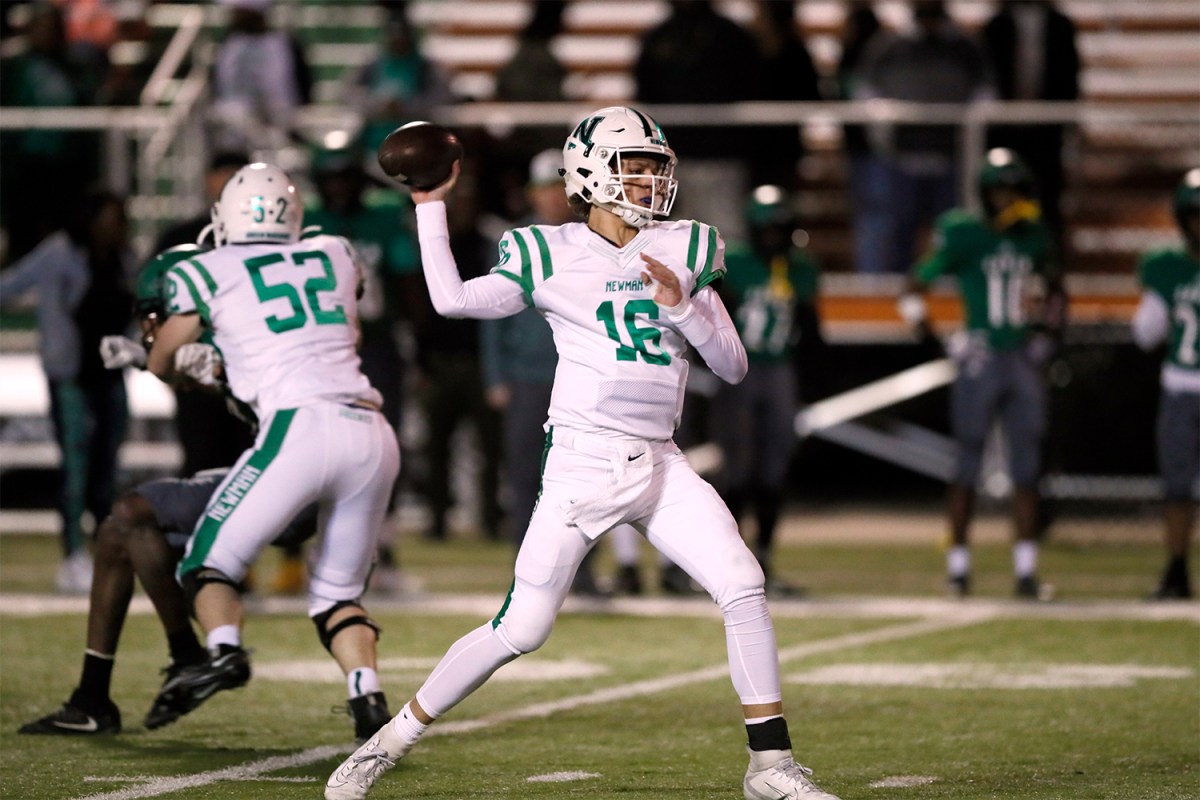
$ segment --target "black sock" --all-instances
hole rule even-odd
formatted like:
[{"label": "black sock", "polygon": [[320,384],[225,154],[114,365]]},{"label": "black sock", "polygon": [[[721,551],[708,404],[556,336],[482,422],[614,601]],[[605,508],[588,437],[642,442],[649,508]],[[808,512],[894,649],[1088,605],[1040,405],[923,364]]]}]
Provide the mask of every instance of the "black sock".
[{"label": "black sock", "polygon": [[760,723],[746,725],[750,749],[755,751],[778,750],[787,750],[791,748],[790,738],[786,721],[783,717],[776,717]]},{"label": "black sock", "polygon": [[169,653],[173,663],[178,664],[195,664],[205,661],[208,656],[207,651],[200,643],[193,629],[189,627],[178,632],[168,634]]},{"label": "black sock", "polygon": [[111,679],[114,663],[114,659],[110,657],[102,657],[88,650],[85,655],[79,686],[72,698],[72,704],[79,706],[81,701],[90,708],[86,710],[95,710],[97,706],[104,706],[110,702],[110,695]]}]

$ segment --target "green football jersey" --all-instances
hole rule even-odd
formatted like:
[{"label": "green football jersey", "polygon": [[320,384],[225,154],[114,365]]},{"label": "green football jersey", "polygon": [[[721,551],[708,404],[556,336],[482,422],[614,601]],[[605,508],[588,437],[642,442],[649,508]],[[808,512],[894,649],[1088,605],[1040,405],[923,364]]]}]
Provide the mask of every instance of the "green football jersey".
[{"label": "green football jersey", "polygon": [[396,278],[408,274],[415,274],[419,269],[419,249],[415,234],[406,220],[403,207],[397,205],[365,206],[353,215],[336,214],[324,209],[310,209],[305,212],[304,225],[319,225],[323,233],[349,239],[362,260],[365,274],[364,294],[358,304],[363,324],[392,322],[399,317],[401,305],[396,288]]},{"label": "green football jersey", "polygon": [[924,286],[942,275],[956,276],[963,305],[967,330],[984,334],[990,346],[996,350],[1012,350],[1021,347],[1028,337],[1030,324],[1030,306],[1036,287],[1035,276],[1050,277],[1057,268],[1054,260],[1052,238],[1048,228],[1039,222],[1020,222],[1005,231],[996,231],[976,215],[955,209],[938,218],[932,250],[915,268],[916,279]]},{"label": "green football jersey", "polygon": [[795,310],[797,304],[813,302],[817,294],[818,268],[814,260],[803,251],[794,250],[776,263],[768,263],[746,245],[730,245],[726,252],[726,273],[722,293],[729,301],[736,326],[750,361],[759,363],[785,361],[792,357],[799,333]]},{"label": "green football jersey", "polygon": [[1158,295],[1165,303],[1170,318],[1170,329],[1165,363],[1179,369],[1200,373],[1200,262],[1180,249],[1155,251],[1144,256],[1139,267],[1140,280],[1145,289]]}]

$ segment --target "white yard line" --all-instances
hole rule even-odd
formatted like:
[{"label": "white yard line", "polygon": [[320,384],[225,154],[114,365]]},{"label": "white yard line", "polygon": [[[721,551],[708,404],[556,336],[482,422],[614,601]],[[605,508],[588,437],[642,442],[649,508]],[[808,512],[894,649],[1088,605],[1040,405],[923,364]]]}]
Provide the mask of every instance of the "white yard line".
[{"label": "white yard line", "polygon": [[[607,688],[558,700],[538,703],[469,720],[444,722],[430,729],[427,736],[444,735],[472,731],[512,722],[545,717],[558,712],[655,694],[693,684],[720,679],[728,674],[728,663],[721,663],[687,672]],[[236,766],[185,776],[164,777],[116,791],[86,796],[78,800],[139,800],[212,784],[219,781],[254,779],[269,772],[311,764],[345,753],[345,747],[325,746]],[[814,641],[780,650],[780,662],[785,663],[810,656],[928,634],[953,628],[967,626],[995,618],[990,614],[960,608],[958,612],[942,618],[908,622],[868,631]]]}]

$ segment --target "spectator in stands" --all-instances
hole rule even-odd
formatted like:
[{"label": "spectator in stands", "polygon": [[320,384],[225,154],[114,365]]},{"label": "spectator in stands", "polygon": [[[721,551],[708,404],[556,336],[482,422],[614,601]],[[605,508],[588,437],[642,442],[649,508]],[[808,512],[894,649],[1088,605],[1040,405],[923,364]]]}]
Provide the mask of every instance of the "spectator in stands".
[{"label": "spectator in stands", "polygon": [[1164,542],[1168,560],[1152,600],[1180,600],[1194,597],[1188,567],[1188,553],[1194,536],[1197,513],[1196,488],[1200,483],[1200,345],[1195,326],[1200,317],[1200,167],[1190,170],[1176,188],[1172,208],[1183,239],[1183,247],[1158,250],[1145,256],[1138,270],[1143,293],[1132,323],[1133,340],[1143,349],[1154,350],[1166,344],[1161,375],[1161,392],[1157,425],[1157,455],[1164,488]]},{"label": "spectator in stands", "polygon": [[91,584],[92,560],[85,543],[83,516],[86,510],[96,522],[108,516],[115,491],[118,449],[124,437],[127,415],[126,393],[122,372],[105,370],[98,348],[103,336],[125,334],[131,322],[133,297],[127,282],[136,266],[127,244],[127,224],[123,199],[99,190],[74,201],[65,230],[53,234],[0,276],[0,300],[6,306],[28,289],[36,288],[40,356],[49,384],[52,423],[60,450],[62,483],[59,502],[64,558],[57,573],[56,586],[63,593],[88,593]]},{"label": "spectator in stands", "polygon": [[[736,22],[718,13],[709,0],[672,0],[670,17],[643,35],[634,69],[637,101],[649,104],[710,104],[719,109],[721,105],[752,98],[761,79],[760,56],[755,38]],[[682,187],[675,209],[676,217],[703,219],[718,228],[727,238],[740,238],[743,227],[739,201],[748,188],[750,149],[746,129],[737,126],[671,125],[671,143],[681,161],[675,172]]]},{"label": "spectator in stands", "polygon": [[806,349],[822,341],[816,307],[818,268],[813,258],[797,244],[798,220],[789,195],[781,186],[758,186],[745,204],[750,237],[746,243],[730,243],[726,252],[727,277],[720,291],[748,355],[749,369],[741,384],[722,384],[716,397],[716,436],[725,459],[717,487],[738,524],[749,506],[753,508],[757,525],[753,551],[766,576],[767,594],[792,595],[798,590],[776,576],[773,569],[774,536],[783,502],[784,488],[796,439],[793,428],[800,401],[797,378],[802,343]]},{"label": "spectator in stands", "polygon": [[288,33],[271,29],[267,17],[272,0],[220,0],[220,4],[229,8],[230,15],[227,35],[218,47],[213,72],[213,118],[216,125],[215,144],[219,149],[277,151],[287,146],[292,137],[295,114],[298,108],[311,101],[311,75],[300,43]]},{"label": "spectator in stands", "polygon": [[[866,209],[880,207],[886,202],[882,195],[883,187],[872,179],[873,163],[865,125],[846,123],[843,127],[843,145],[848,182],[849,197],[855,220],[854,262],[858,272],[870,272],[868,254],[876,249],[868,236],[863,220]],[[871,4],[856,5],[847,13],[843,26],[841,42],[841,53],[830,94],[842,100],[854,100],[859,82],[862,57],[868,44],[882,26]]]},{"label": "spectator in stands", "polygon": [[[425,535],[438,542],[448,537],[447,515],[453,503],[450,481],[453,438],[469,422],[478,435],[480,462],[478,489],[484,536],[498,540],[503,513],[499,500],[499,467],[501,436],[499,415],[485,401],[479,355],[480,338],[477,321],[447,318],[434,312],[426,291],[424,310],[416,327],[417,357],[422,377],[420,394],[429,432],[426,445],[427,473],[423,488],[433,516]],[[495,263],[495,242],[482,234],[479,226],[478,201],[467,180],[460,180],[456,192],[447,208],[451,249],[464,279],[484,275]]]},{"label": "spectator in stands", "polygon": [[[4,164],[0,174],[0,213],[8,238],[8,258],[18,259],[67,223],[65,198],[78,198],[98,172],[99,158],[93,134],[59,129],[27,129],[0,133]],[[94,87],[86,68],[68,49],[63,16],[58,8],[49,4],[32,4],[24,32],[24,49],[0,62],[0,105],[24,107],[70,107],[90,104]]]},{"label": "spectator in stands", "polygon": [[447,82],[436,65],[425,57],[420,50],[417,34],[406,15],[403,6],[391,8],[388,14],[383,49],[379,56],[364,66],[355,77],[351,88],[352,104],[360,110],[365,121],[360,143],[365,153],[374,154],[388,133],[407,122],[428,118],[435,109],[449,100]]},{"label": "spectator in stands", "polygon": [[[193,385],[173,386],[176,402],[175,425],[184,456],[180,477],[189,476],[202,470],[226,467],[236,462],[239,456],[253,444],[250,426],[228,411],[224,397],[199,389]],[[230,151],[215,154],[205,174],[204,183],[206,205],[203,213],[173,225],[158,237],[155,252],[160,253],[177,245],[197,243],[202,231],[212,222],[209,207],[219,196],[221,190],[230,177],[249,162],[244,154]]]},{"label": "spectator in stands", "polygon": [[[383,397],[382,412],[394,430],[400,431],[405,378],[408,366],[399,346],[403,326],[410,325],[415,314],[424,307],[425,290],[419,274],[419,249],[404,206],[408,199],[394,191],[369,193],[370,181],[363,167],[365,157],[357,146],[318,149],[312,163],[319,204],[306,210],[304,224],[319,226],[324,233],[348,238],[361,258],[365,285],[358,305],[361,334],[361,370]],[[396,590],[399,585],[391,525],[380,533],[379,559],[370,583],[375,589]]]},{"label": "spectator in stands", "polygon": [[[1002,4],[983,29],[982,34],[999,98],[1006,100],[1037,101],[1073,101],[1078,99],[1080,62],[1076,44],[1076,24],[1047,0],[1018,0]],[[1017,152],[1039,178],[1039,198],[1047,224],[1058,233],[1062,232],[1060,201],[1064,185],[1063,160],[1064,125],[997,125],[988,132],[988,147],[1006,147]]]},{"label": "spectator in stands", "polygon": [[[553,52],[552,41],[561,33],[566,2],[561,0],[532,3],[534,13],[519,36],[515,53],[497,72],[494,99],[500,102],[561,102],[566,100],[564,84],[569,71]],[[496,187],[498,197],[491,198],[488,210],[511,222],[528,214],[526,177],[532,157],[547,149],[560,149],[562,138],[561,125],[518,125],[487,141],[488,157],[483,161],[488,172],[483,178],[489,186]]]},{"label": "spectator in stands", "polygon": [[[958,202],[957,129],[954,125],[872,124],[867,131],[871,148],[866,178],[876,189],[856,211],[855,235],[860,243],[859,271],[903,274],[914,259],[919,230]],[[916,23],[915,30],[897,35],[881,30],[869,43],[860,65],[854,98],[858,100],[881,99],[926,103],[966,103],[993,97],[983,53],[950,19],[943,0],[915,0],[913,7]]]},{"label": "spectator in stands", "polygon": [[[749,99],[772,101],[816,101],[821,99],[818,74],[806,43],[796,26],[795,3],[763,0],[756,5],[756,14],[751,30],[757,40],[762,63],[762,78],[755,87],[748,87]],[[753,185],[770,184],[782,185],[789,189],[795,188],[798,166],[804,150],[800,125],[794,124],[766,127],[757,137],[751,164],[751,180]]]}]

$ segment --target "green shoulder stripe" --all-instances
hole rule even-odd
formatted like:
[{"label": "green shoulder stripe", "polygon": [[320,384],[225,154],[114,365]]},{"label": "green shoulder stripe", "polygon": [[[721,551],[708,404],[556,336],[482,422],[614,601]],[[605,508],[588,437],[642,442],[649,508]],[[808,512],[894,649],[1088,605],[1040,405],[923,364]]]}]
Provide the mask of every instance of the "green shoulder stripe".
[{"label": "green shoulder stripe", "polygon": [[718,234],[717,229],[711,226],[705,226],[707,230],[707,235],[704,264],[697,276],[691,293],[693,296],[701,289],[722,277],[725,271],[724,265],[714,265],[716,255]]},{"label": "green shoulder stripe", "polygon": [[532,261],[529,247],[520,231],[515,229],[511,231],[514,242],[516,242],[521,260],[520,284],[525,294],[527,305],[533,305],[532,295],[534,288]]},{"label": "green shoulder stripe", "polygon": [[209,292],[210,296],[215,296],[218,286],[208,270],[205,268],[201,262],[195,259],[188,259],[188,263],[193,266],[205,284]]},{"label": "green shoulder stripe", "polygon": [[542,270],[542,281],[549,279],[553,273],[553,269],[549,247],[542,232],[536,227],[532,226],[529,229],[532,233],[537,245],[541,262]]},{"label": "green shoulder stripe", "polygon": [[195,282],[182,267],[182,265],[177,265],[168,270],[168,275],[172,275],[176,277],[185,285],[189,292],[198,311],[206,322],[211,319],[210,310]]},{"label": "green shoulder stripe", "polygon": [[687,267],[690,272],[694,273],[696,269],[696,260],[698,252],[699,242],[699,223],[693,221],[691,226],[687,259]]}]

